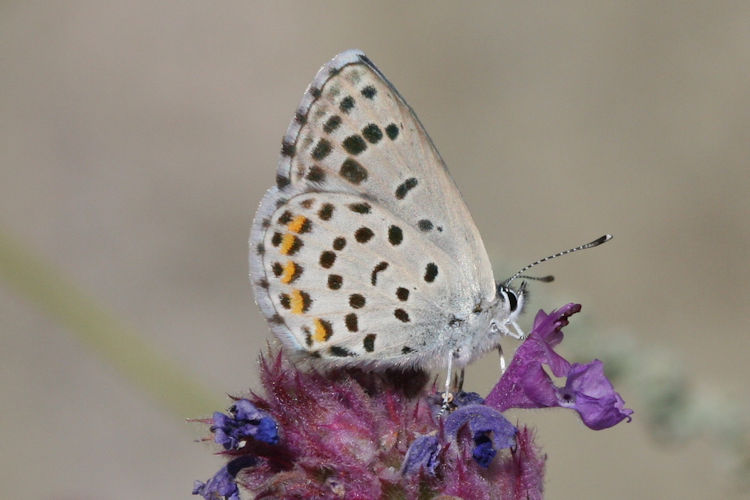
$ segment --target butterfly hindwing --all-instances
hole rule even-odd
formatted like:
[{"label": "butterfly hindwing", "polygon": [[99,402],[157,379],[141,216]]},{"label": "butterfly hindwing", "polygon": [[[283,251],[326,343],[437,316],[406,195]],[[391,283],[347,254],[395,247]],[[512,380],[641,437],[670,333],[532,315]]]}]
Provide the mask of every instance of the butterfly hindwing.
[{"label": "butterfly hindwing", "polygon": [[295,352],[302,352],[337,363],[354,362],[361,364],[410,364],[417,358],[433,356],[432,345],[440,324],[449,321],[450,304],[456,301],[454,285],[458,266],[431,243],[425,243],[420,232],[377,205],[366,202],[359,196],[340,193],[303,193],[293,197],[274,212],[262,243],[263,293],[275,311],[270,322],[278,336]]}]

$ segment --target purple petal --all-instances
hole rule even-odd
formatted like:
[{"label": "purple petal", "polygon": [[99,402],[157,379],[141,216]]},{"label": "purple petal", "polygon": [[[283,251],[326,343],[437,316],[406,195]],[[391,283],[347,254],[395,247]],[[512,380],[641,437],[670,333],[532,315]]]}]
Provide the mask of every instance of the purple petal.
[{"label": "purple petal", "polygon": [[412,444],[407,451],[402,468],[402,474],[410,474],[417,473],[421,470],[425,470],[429,474],[434,476],[437,465],[439,465],[439,453],[441,448],[437,436],[428,435],[418,437]]},{"label": "purple petal", "polygon": [[484,403],[484,399],[476,392],[470,392],[460,391],[455,394],[452,403],[454,405],[457,407],[461,407],[469,405],[473,405],[477,404],[480,405]]},{"label": "purple petal", "polygon": [[256,461],[255,457],[247,455],[233,460],[223,467],[210,479],[205,483],[196,480],[193,487],[192,494],[201,496],[207,500],[217,500],[223,498],[226,500],[240,500],[239,491],[235,482],[235,478],[238,472],[243,468],[255,465]]},{"label": "purple petal", "polygon": [[514,446],[517,429],[501,414],[496,410],[484,405],[469,405],[457,409],[451,413],[445,421],[445,432],[452,439],[456,440],[460,431],[467,424],[475,445],[473,455],[476,461],[483,467],[487,467],[494,456],[497,450]]},{"label": "purple petal", "polygon": [[552,349],[563,340],[563,335],[561,329],[568,324],[568,317],[580,311],[581,305],[570,303],[548,314],[540,310],[537,315],[532,330],[527,339],[517,350],[506,372],[487,397],[485,403],[501,411],[510,408],[535,408],[556,406],[555,386],[541,366],[547,365],[557,377],[564,376],[570,369],[570,363]]},{"label": "purple petal", "polygon": [[250,438],[269,444],[277,444],[279,440],[277,424],[273,418],[265,412],[256,408],[251,402],[245,399],[240,399],[230,409],[231,417],[216,411],[213,416],[211,430],[214,434],[214,440],[217,444],[221,444],[225,449],[237,449],[241,441]]},{"label": "purple petal", "polygon": [[492,440],[486,436],[481,436],[479,440],[475,439],[475,446],[472,452],[472,456],[479,465],[485,468],[489,467],[490,463],[497,453],[493,446]]},{"label": "purple petal", "polygon": [[[610,427],[626,418],[630,420],[632,410],[624,408],[624,402],[604,374],[602,363],[597,360],[585,365],[571,364],[552,349],[563,340],[562,327],[567,325],[569,316],[579,311],[580,305],[569,304],[548,315],[541,310],[537,315],[533,329],[529,337],[518,349],[507,371],[489,394],[485,403],[501,411],[512,407],[523,408],[537,408],[558,406],[576,409],[587,427],[598,430]],[[556,377],[567,377],[565,387],[557,388],[543,367],[548,366]]]},{"label": "purple petal", "polygon": [[611,383],[604,374],[602,361],[595,360],[585,365],[575,363],[569,372],[565,387],[558,391],[559,405],[575,409],[580,415],[585,425],[595,430],[599,430],[611,427],[626,418],[630,421],[633,411],[624,407],[624,402],[620,395],[615,391]]}]

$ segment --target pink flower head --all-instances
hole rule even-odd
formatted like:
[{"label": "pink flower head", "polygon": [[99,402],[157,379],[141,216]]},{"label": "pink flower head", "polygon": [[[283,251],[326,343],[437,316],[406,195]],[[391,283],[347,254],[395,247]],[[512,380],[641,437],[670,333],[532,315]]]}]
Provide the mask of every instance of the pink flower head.
[{"label": "pink flower head", "polygon": [[[456,497],[478,499],[542,499],[546,455],[535,446],[532,432],[523,425],[513,425],[500,413],[508,408],[535,408],[561,406],[577,410],[588,427],[599,430],[614,425],[631,414],[604,374],[599,360],[583,365],[570,363],[553,350],[563,339],[561,329],[581,306],[570,304],[548,315],[540,310],[530,336],[518,350],[508,369],[484,401],[477,393],[461,392],[454,395],[452,413],[441,413],[442,397],[427,383],[429,376],[422,372],[387,372],[382,374],[352,370],[335,370],[324,373],[299,371],[281,352],[260,359],[260,377],[265,393],[237,400],[228,414],[215,413],[210,428],[229,463],[206,483],[196,482],[193,493],[208,499],[239,500],[240,486],[258,498],[340,498],[355,499]],[[567,378],[563,387],[555,386],[544,366],[556,376]]]}]

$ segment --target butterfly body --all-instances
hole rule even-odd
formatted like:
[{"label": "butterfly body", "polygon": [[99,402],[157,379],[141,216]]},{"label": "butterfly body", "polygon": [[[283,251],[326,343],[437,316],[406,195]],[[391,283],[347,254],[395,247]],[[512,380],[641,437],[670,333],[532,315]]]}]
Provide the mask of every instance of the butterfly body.
[{"label": "butterfly body", "polygon": [[250,274],[258,304],[274,332],[291,354],[330,367],[350,365],[380,369],[395,367],[445,367],[448,358],[459,367],[498,345],[502,335],[518,336],[509,329],[522,309],[524,294],[496,284],[484,245],[469,212],[434,145],[410,107],[391,84],[362,52],[353,50],[340,54],[322,68],[306,91],[283,140],[276,185],[266,193],[255,216],[250,237]]}]

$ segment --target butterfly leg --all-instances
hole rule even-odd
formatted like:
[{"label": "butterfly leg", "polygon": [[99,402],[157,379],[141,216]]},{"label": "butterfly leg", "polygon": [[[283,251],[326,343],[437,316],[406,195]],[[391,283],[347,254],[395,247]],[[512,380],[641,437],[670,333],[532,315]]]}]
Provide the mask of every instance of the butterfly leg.
[{"label": "butterfly leg", "polygon": [[453,383],[453,388],[454,388],[456,392],[461,392],[463,387],[464,380],[465,374],[465,370],[463,367],[456,375],[454,378]]},{"label": "butterfly leg", "polygon": [[447,371],[445,385],[445,390],[442,396],[443,401],[442,406],[440,412],[441,415],[446,413],[449,411],[451,404],[453,400],[453,394],[451,391],[451,381],[453,373],[453,360],[456,354],[455,352],[450,352],[448,356]]},{"label": "butterfly leg", "polygon": [[498,345],[498,350],[500,358],[500,363],[501,375],[505,373],[506,367],[506,362],[504,357],[503,350],[501,345]]},{"label": "butterfly leg", "polygon": [[518,324],[515,320],[512,320],[511,323],[513,326],[517,335],[517,337],[513,336],[519,340],[524,340],[526,337],[526,335]]}]

